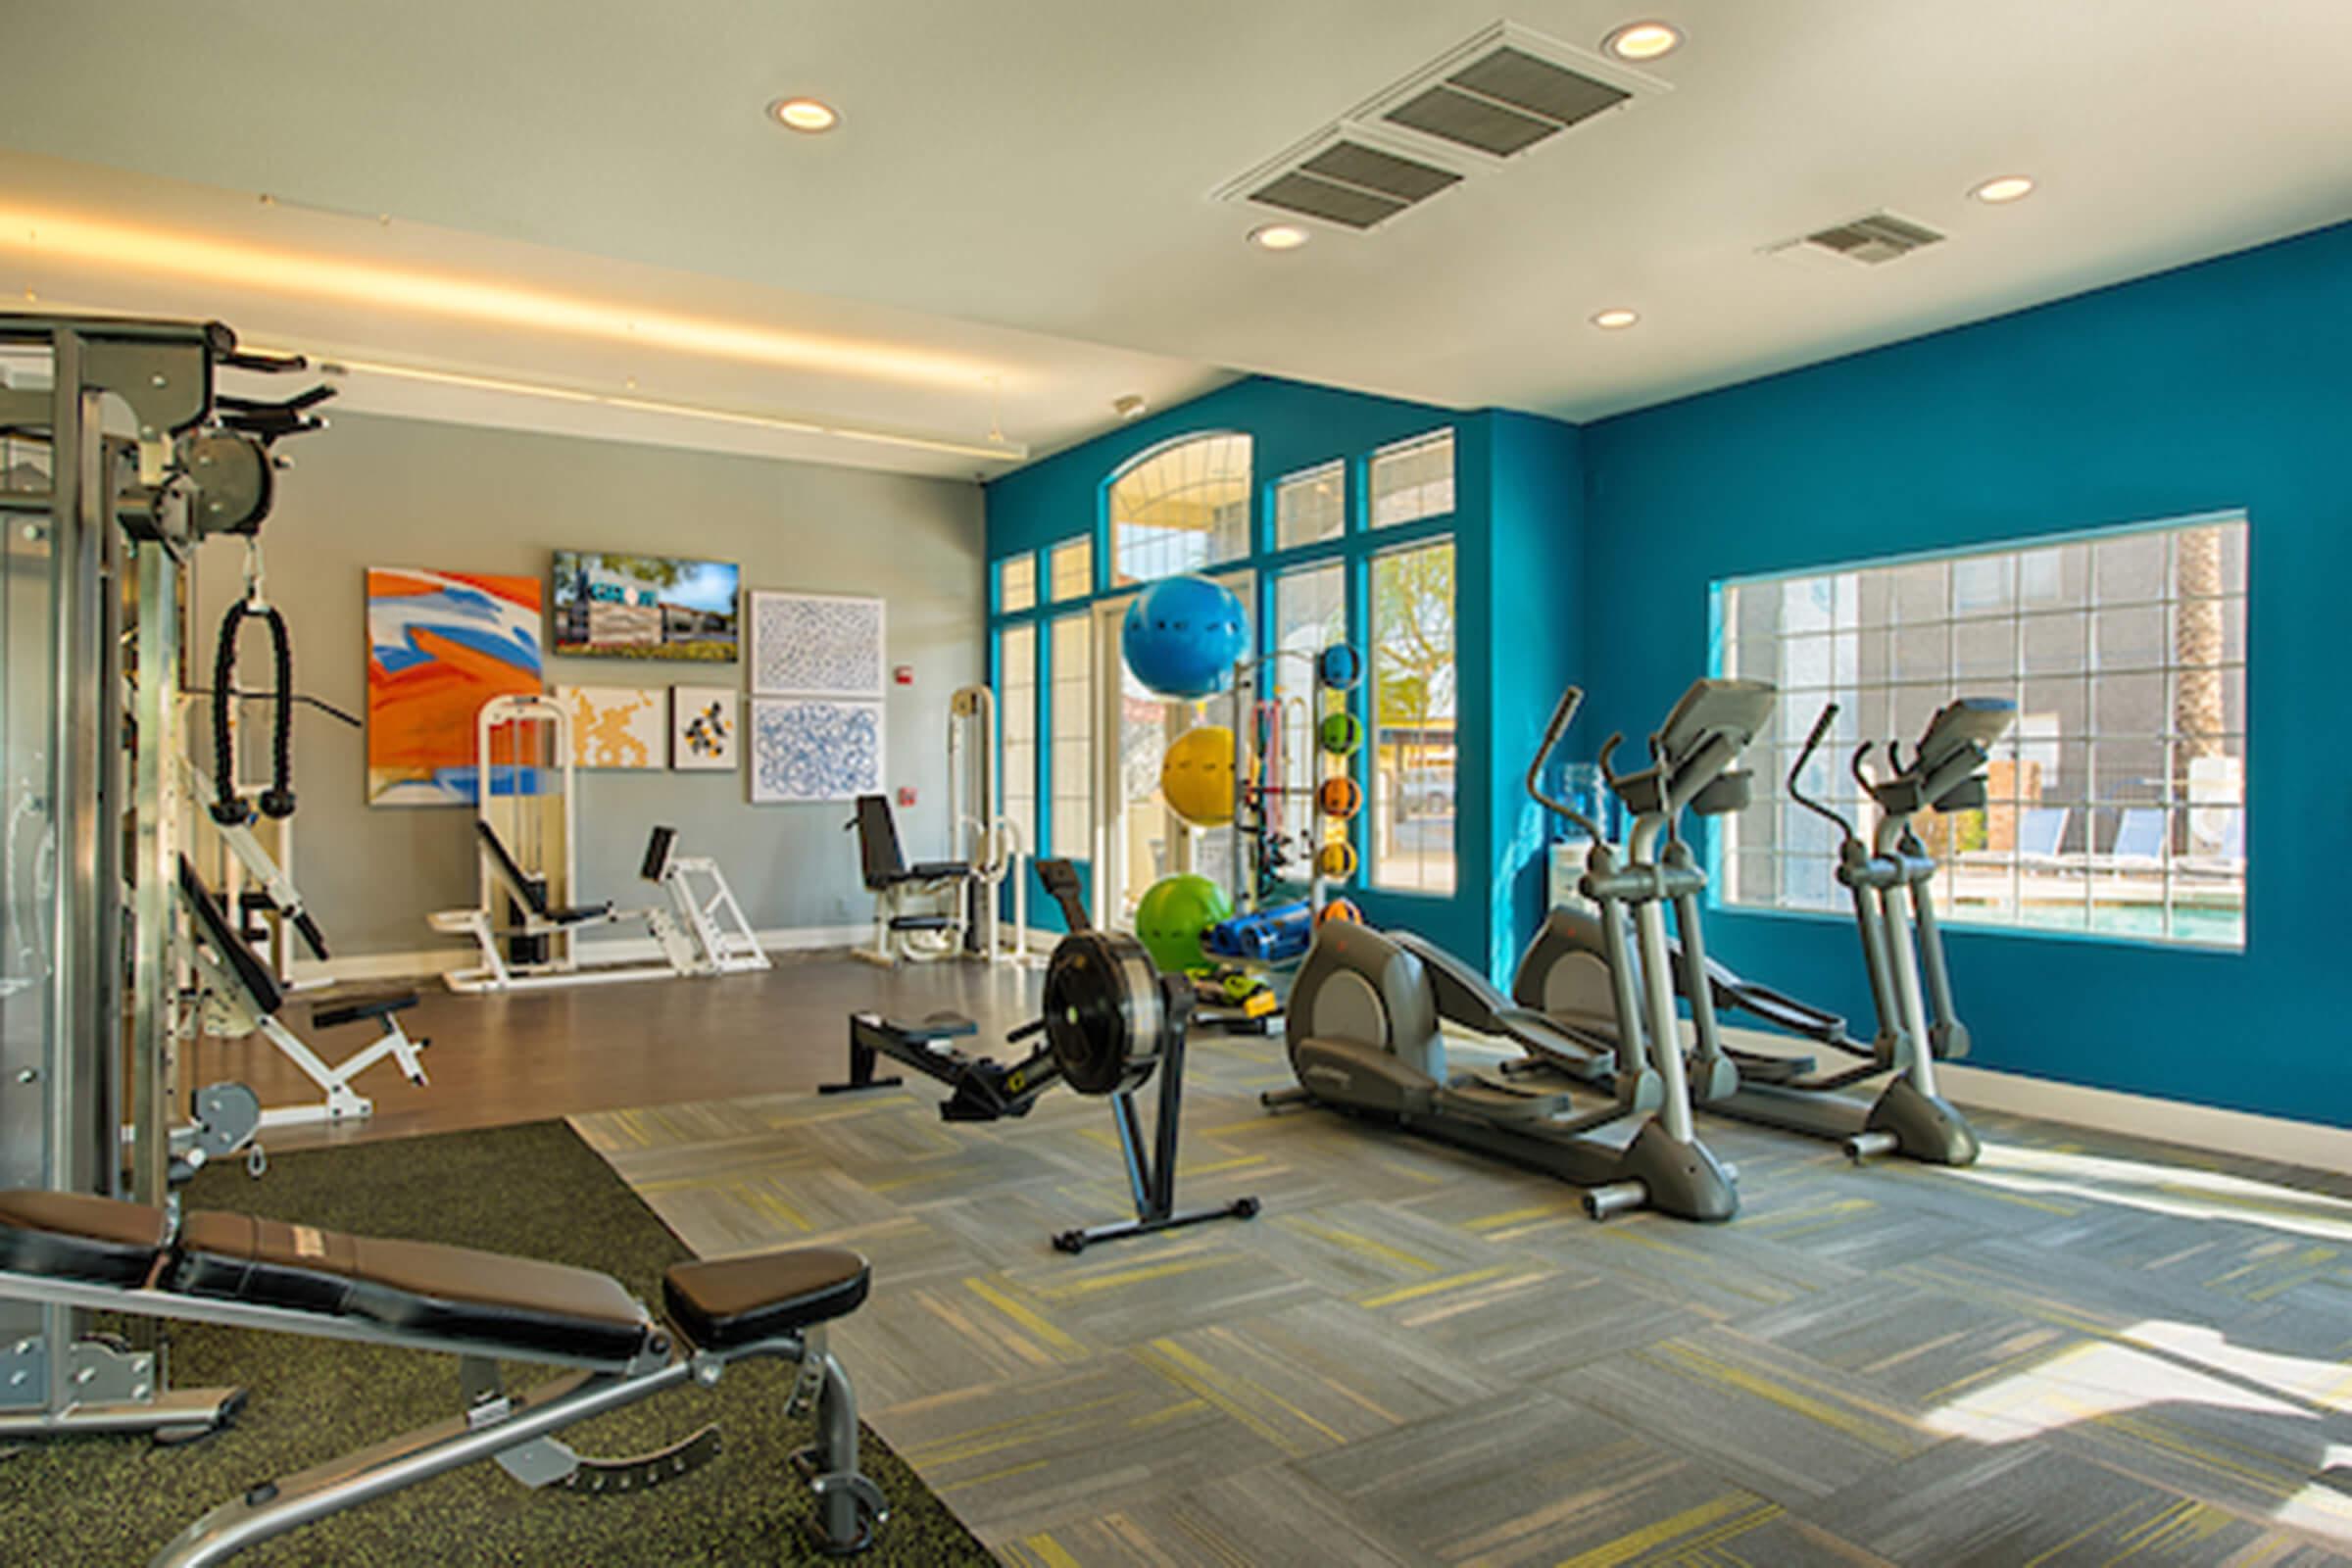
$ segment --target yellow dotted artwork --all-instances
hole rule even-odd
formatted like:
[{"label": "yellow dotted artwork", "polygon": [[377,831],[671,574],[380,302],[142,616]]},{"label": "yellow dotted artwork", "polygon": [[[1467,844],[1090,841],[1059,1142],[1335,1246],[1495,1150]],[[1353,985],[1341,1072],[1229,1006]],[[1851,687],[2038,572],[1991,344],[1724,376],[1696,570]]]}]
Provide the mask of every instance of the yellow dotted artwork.
[{"label": "yellow dotted artwork", "polygon": [[667,693],[665,689],[572,686],[561,692],[570,716],[574,766],[582,768],[659,769],[665,765],[667,745]]}]

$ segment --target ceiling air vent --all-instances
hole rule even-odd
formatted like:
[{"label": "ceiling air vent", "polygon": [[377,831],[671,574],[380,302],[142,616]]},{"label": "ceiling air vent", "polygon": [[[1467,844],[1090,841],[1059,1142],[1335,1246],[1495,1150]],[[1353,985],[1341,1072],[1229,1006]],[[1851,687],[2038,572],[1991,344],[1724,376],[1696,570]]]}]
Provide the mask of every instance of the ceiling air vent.
[{"label": "ceiling air vent", "polygon": [[1384,120],[1499,158],[1515,155],[1555,133],[1629,99],[1629,91],[1507,45],[1496,47],[1386,112]]},{"label": "ceiling air vent", "polygon": [[1251,201],[1358,229],[1367,229],[1461,180],[1461,174],[1342,137],[1248,194]]},{"label": "ceiling air vent", "polygon": [[1257,203],[1355,231],[1371,229],[1470,178],[1500,170],[1518,155],[1643,96],[1667,90],[1663,81],[1508,23],[1497,23],[1379,91],[1284,152],[1216,190],[1216,200]]},{"label": "ceiling air vent", "polygon": [[1874,266],[1893,261],[1945,239],[1942,233],[1882,211],[1809,234],[1797,243],[1837,255],[1852,262]]}]

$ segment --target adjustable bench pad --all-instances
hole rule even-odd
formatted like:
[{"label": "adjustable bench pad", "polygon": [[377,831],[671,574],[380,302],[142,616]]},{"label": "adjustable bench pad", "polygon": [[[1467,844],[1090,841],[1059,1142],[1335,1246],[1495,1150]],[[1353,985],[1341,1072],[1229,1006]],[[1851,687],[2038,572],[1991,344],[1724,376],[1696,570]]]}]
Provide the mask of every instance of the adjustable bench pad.
[{"label": "adjustable bench pad", "polygon": [[314,1027],[325,1029],[368,1018],[384,1018],[417,1004],[420,996],[415,991],[404,992],[316,1004],[311,1012]]},{"label": "adjustable bench pad", "polygon": [[637,1354],[650,1327],[642,1311],[615,1280],[591,1270],[434,1244],[366,1238],[227,1212],[199,1211],[184,1219],[171,1287],[182,1293],[361,1318],[391,1329],[438,1335],[497,1347],[618,1360]]},{"label": "adjustable bench pad", "polygon": [[34,1190],[0,1192],[0,1270],[134,1289],[145,1284],[168,1241],[171,1223],[164,1210],[97,1197]]},{"label": "adjustable bench pad", "polygon": [[[174,1244],[165,1210],[93,1196],[24,1190],[0,1192],[0,1270],[125,1288],[153,1287],[191,1296],[368,1321],[390,1330],[436,1336],[493,1352],[503,1348],[593,1360],[626,1361],[643,1350],[655,1326],[617,1281],[592,1270],[435,1244],[368,1238],[229,1212],[200,1211],[186,1215]],[[703,1349],[726,1351],[852,1313],[866,1298],[871,1273],[864,1257],[834,1249],[802,1249],[737,1258],[673,1265],[664,1277],[664,1302],[676,1327]]]},{"label": "adjustable bench pad", "polygon": [[811,1248],[736,1258],[672,1265],[664,1277],[664,1305],[673,1323],[700,1348],[721,1350],[778,1336],[853,1312],[867,1296],[871,1270],[863,1257],[848,1250]]}]

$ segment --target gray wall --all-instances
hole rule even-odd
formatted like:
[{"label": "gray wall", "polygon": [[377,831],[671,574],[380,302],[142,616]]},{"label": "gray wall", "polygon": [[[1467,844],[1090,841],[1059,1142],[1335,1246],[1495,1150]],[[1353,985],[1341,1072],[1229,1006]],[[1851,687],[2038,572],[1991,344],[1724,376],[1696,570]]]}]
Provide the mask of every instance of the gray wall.
[{"label": "gray wall", "polygon": [[[940,858],[947,852],[944,742],[948,694],[983,674],[982,498],[978,485],[783,462],[355,415],[288,447],[297,460],[265,531],[269,596],[288,617],[299,688],[359,713],[366,708],[364,572],[370,565],[546,575],[555,547],[669,554],[741,563],[743,588],[800,589],[885,597],[890,663],[913,665],[916,683],[888,697],[887,782],[919,790],[918,806],[899,813],[909,858]],[[745,774],[661,772],[580,773],[578,897],[641,906],[653,891],[634,876],[650,825],[678,826],[684,852],[715,855],[758,929],[834,927],[866,919],[871,905],[858,881],[847,805],[751,806]],[[364,735],[308,710],[296,723],[296,876],[339,956],[457,949],[426,926],[427,912],[473,903],[476,883],[466,808],[368,807]],[[549,658],[548,684],[743,684],[745,667]],[[194,679],[208,685],[219,614],[241,588],[238,547],[216,541],[200,559]],[[268,685],[263,632],[247,631],[242,685]]]}]

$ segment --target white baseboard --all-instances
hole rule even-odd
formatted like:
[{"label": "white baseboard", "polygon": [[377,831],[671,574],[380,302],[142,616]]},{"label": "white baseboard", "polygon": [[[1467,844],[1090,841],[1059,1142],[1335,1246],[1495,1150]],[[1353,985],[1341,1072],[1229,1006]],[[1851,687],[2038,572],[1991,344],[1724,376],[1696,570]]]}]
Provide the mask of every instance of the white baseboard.
[{"label": "white baseboard", "polygon": [[2241,1156],[2278,1161],[2342,1174],[2352,1174],[2352,1129],[2225,1109],[1950,1063],[1938,1063],[1937,1075],[1947,1098],[1964,1106],[2027,1116]]},{"label": "white baseboard", "polygon": [[[293,965],[296,986],[436,977],[454,970],[474,966],[479,961],[476,948],[452,944],[432,949],[341,956],[323,962],[304,958]],[[770,954],[853,946],[867,939],[871,927],[861,924],[779,928],[757,932],[761,947]],[[660,948],[651,937],[579,941],[576,954],[582,963],[597,965],[641,961],[660,957]]]},{"label": "white baseboard", "polygon": [[[2340,1174],[2352,1174],[2352,1129],[2200,1105],[2194,1103],[2071,1084],[2026,1074],[1939,1061],[1936,1067],[1940,1089],[1949,1100],[1963,1107],[2018,1115],[2237,1156],[2274,1160]],[[1740,1027],[1725,1028],[1726,1044],[1766,1054],[1800,1056],[1813,1054],[1790,1036]]]}]

